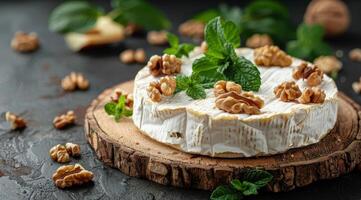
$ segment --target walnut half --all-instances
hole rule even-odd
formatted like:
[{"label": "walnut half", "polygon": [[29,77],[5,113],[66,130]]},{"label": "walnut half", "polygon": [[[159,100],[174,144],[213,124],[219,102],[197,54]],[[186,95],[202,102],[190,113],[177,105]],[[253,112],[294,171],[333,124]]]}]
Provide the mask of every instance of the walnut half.
[{"label": "walnut half", "polygon": [[80,185],[90,182],[93,178],[94,177],[93,173],[89,171],[84,169],[80,164],[77,164],[73,165],[67,165],[59,167],[54,174],[52,178],[56,186],[63,189],[64,188]]},{"label": "walnut half", "polygon": [[22,129],[26,127],[26,122],[22,117],[18,116],[13,113],[9,112],[7,112],[6,111],[5,116],[6,121],[10,123],[12,131],[13,130],[18,130]]},{"label": "walnut half", "polygon": [[174,94],[176,87],[176,81],[174,77],[170,76],[164,76],[166,77],[162,77],[159,82],[155,81],[151,82],[147,88],[148,95],[150,99],[154,102],[160,102],[162,98],[162,95],[166,96],[170,96]]},{"label": "walnut half", "polygon": [[290,81],[288,82],[284,82],[278,86],[274,89],[274,93],[278,99],[279,97],[281,101],[286,101],[284,102],[296,100],[297,98],[301,96],[302,93],[297,85],[294,81]]},{"label": "walnut half", "polygon": [[287,67],[291,65],[292,63],[292,58],[283,51],[278,47],[276,46],[271,46],[267,45],[256,49],[254,51],[254,60],[257,65],[265,66],[267,67],[274,66]]},{"label": "walnut half", "polygon": [[65,114],[59,115],[61,116],[56,116],[53,121],[53,124],[56,129],[62,129],[66,127],[74,124],[76,119],[76,117],[74,111],[70,110]]},{"label": "walnut half", "polygon": [[181,67],[182,63],[181,59],[180,59],[173,55],[164,54],[163,56],[155,55],[151,57],[147,64],[147,65],[149,68],[150,72],[153,76],[157,76],[162,74],[169,75],[173,74],[178,73],[181,71]]},{"label": "walnut half", "polygon": [[77,89],[83,90],[87,90],[89,87],[89,81],[80,73],[71,72],[71,73],[62,79],[61,84],[62,88],[66,91],[73,91]]},{"label": "walnut half", "polygon": [[25,53],[26,52],[30,52],[35,50],[38,49],[39,45],[39,40],[36,33],[32,33],[16,32],[12,40],[11,41],[11,47],[16,51]]},{"label": "walnut half", "polygon": [[316,65],[312,65],[305,62],[304,62],[300,64],[297,69],[293,71],[292,77],[297,80],[302,79],[300,78],[306,79],[307,84],[310,86],[316,86],[320,84],[322,82],[323,78],[323,73]]},{"label": "walnut half", "polygon": [[326,95],[324,91],[319,88],[313,87],[311,88],[306,88],[302,93],[302,94],[299,99],[299,102],[303,104],[314,103],[323,103],[325,100]]},{"label": "walnut half", "polygon": [[242,92],[242,86],[234,82],[230,81],[219,80],[221,81],[217,81],[214,86],[214,94],[216,97],[222,94],[233,91],[233,92],[240,93]]},{"label": "walnut half", "polygon": [[251,92],[247,92],[237,93],[232,91],[227,93],[219,95],[216,99],[215,103],[217,108],[226,112],[234,114],[238,114],[243,113],[252,115],[255,114],[260,114],[260,110],[264,105],[264,101],[260,98],[256,96]]},{"label": "walnut half", "polygon": [[52,160],[61,163],[65,163],[70,161],[70,157],[68,152],[65,146],[63,145],[58,144],[50,149],[49,153]]}]

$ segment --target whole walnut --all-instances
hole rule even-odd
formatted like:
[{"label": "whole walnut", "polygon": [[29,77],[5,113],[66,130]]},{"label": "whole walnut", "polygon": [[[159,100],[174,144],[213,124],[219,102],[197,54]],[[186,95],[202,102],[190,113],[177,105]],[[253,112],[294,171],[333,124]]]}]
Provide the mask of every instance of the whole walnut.
[{"label": "whole walnut", "polygon": [[313,0],[308,6],[304,18],[305,24],[318,24],[322,25],[325,29],[327,36],[333,36],[341,34],[345,32],[349,26],[350,22],[350,18],[349,11],[346,5],[343,1],[337,0]]}]

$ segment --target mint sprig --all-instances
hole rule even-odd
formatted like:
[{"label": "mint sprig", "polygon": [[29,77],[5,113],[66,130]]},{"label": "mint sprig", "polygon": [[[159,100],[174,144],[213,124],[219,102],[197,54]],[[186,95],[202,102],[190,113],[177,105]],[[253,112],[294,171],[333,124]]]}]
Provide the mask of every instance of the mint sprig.
[{"label": "mint sprig", "polygon": [[205,89],[201,82],[200,81],[199,77],[195,76],[191,76],[179,75],[176,77],[176,92],[185,91],[188,96],[194,99],[202,99],[206,98],[206,94]]},{"label": "mint sprig", "polygon": [[332,51],[331,47],[323,41],[324,31],[323,27],[319,25],[311,25],[301,24],[297,30],[297,40],[289,41],[287,45],[287,52],[291,55],[305,60],[312,61],[316,58],[323,55],[331,55]]},{"label": "mint sprig", "polygon": [[257,169],[250,169],[245,172],[242,180],[236,179],[232,180],[230,185],[225,185],[217,187],[212,193],[210,199],[213,200],[238,200],[243,199],[244,196],[256,195],[258,194],[258,190],[265,186],[271,181],[272,181],[273,177],[269,172]]},{"label": "mint sprig", "polygon": [[193,50],[195,46],[193,44],[183,43],[180,44],[179,39],[176,35],[173,34],[168,32],[167,35],[167,37],[170,47],[165,49],[163,52],[164,53],[174,55],[178,58],[180,58],[183,56],[184,56],[188,57],[189,53]]},{"label": "mint sprig", "polygon": [[119,121],[121,117],[125,116],[128,117],[132,115],[132,110],[127,108],[126,105],[126,97],[125,95],[121,95],[119,98],[118,103],[112,102],[105,104],[104,109],[107,114],[113,116],[116,121]]},{"label": "mint sprig", "polygon": [[258,91],[261,84],[261,80],[260,73],[255,65],[250,61],[243,57],[238,57],[234,49],[240,45],[240,41],[239,30],[233,22],[222,20],[219,16],[209,22],[206,26],[205,31],[205,38],[208,45],[208,50],[205,56],[194,61],[192,67],[192,76],[197,76],[203,85],[211,86],[218,80],[224,80],[233,81],[241,85],[244,90],[249,91],[249,90]]}]

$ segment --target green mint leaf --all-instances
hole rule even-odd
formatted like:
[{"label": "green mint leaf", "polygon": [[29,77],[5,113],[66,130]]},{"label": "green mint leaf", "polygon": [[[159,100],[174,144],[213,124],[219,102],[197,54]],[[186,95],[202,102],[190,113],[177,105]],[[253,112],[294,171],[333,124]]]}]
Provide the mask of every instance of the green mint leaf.
[{"label": "green mint leaf", "polygon": [[142,27],[147,30],[157,30],[168,29],[171,24],[162,11],[152,5],[144,0],[112,0],[112,6],[116,9],[112,12],[112,16],[115,21],[122,24],[127,23],[133,23],[138,25]]},{"label": "green mint leaf", "polygon": [[212,193],[210,199],[213,200],[239,200],[243,198],[242,194],[233,188],[228,186],[218,186]]},{"label": "green mint leaf", "polygon": [[50,15],[49,20],[49,30],[60,33],[77,32],[85,32],[93,28],[96,22],[98,17],[102,15],[102,13],[100,9],[84,1],[73,1],[69,2],[65,2],[54,9]]},{"label": "green mint leaf", "polygon": [[231,182],[232,187],[241,192],[245,196],[256,195],[258,194],[257,189],[258,189],[257,185],[254,184],[250,182],[246,181],[242,181],[242,182],[237,179],[236,179]]},{"label": "green mint leaf", "polygon": [[194,99],[202,99],[206,98],[206,94],[204,89],[201,83],[197,82],[200,81],[200,78],[195,75],[194,75],[190,77],[183,75],[178,75],[176,78],[176,90],[177,92],[182,91],[186,91],[186,94],[190,97]]},{"label": "green mint leaf", "polygon": [[122,115],[122,112],[121,111],[117,111],[114,115],[115,122],[116,120],[117,122],[121,119]]},{"label": "green mint leaf", "polygon": [[[243,57],[239,57],[235,62],[232,69],[227,72],[227,74],[225,71],[226,77],[232,78],[229,80],[231,80],[241,85],[243,90],[248,91],[258,91],[261,85],[261,80],[260,73],[257,67],[250,61]],[[232,73],[233,70],[233,75]]]},{"label": "green mint leaf", "polygon": [[122,114],[123,115],[127,117],[128,117],[132,116],[133,112],[132,110],[124,108]]},{"label": "green mint leaf", "polygon": [[178,47],[179,45],[179,40],[177,36],[169,32],[167,34],[167,38],[169,43],[171,47]]},{"label": "green mint leaf", "polygon": [[188,57],[189,53],[193,50],[195,46],[194,45],[185,43],[179,44],[179,40],[177,36],[173,34],[169,33],[168,32],[167,36],[170,47],[164,50],[163,53],[175,55],[178,58],[182,58],[180,57],[184,56]]},{"label": "green mint leaf", "polygon": [[117,106],[122,109],[125,107],[126,97],[125,95],[121,95],[118,100],[118,102]]},{"label": "green mint leaf", "polygon": [[288,20],[289,18],[289,14],[287,8],[279,2],[278,1],[270,0],[256,0],[258,1],[254,1],[247,6],[244,11],[244,16],[242,17],[249,19],[257,19],[264,18],[268,17],[281,20]]},{"label": "green mint leaf", "polygon": [[116,104],[114,102],[110,102],[106,104],[105,103],[104,108],[105,112],[109,115],[113,115],[115,114],[115,110]]},{"label": "green mint leaf", "polygon": [[177,89],[182,90],[186,90],[189,86],[191,83],[191,79],[188,77],[184,75],[177,75],[176,78],[176,85]]},{"label": "green mint leaf", "polygon": [[240,46],[240,41],[241,43],[240,36],[240,31],[239,29],[233,22],[229,21],[224,21],[226,22],[222,23],[223,31],[224,36],[226,41],[227,42],[231,44],[232,44],[233,48],[236,48]]},{"label": "green mint leaf", "polygon": [[209,22],[211,20],[220,15],[220,12],[216,9],[208,9],[210,10],[206,10],[196,15],[191,19],[198,21],[199,21],[205,24]]},{"label": "green mint leaf", "polygon": [[197,85],[193,85],[188,88],[187,87],[186,93],[188,96],[194,99],[202,99],[206,98],[206,93],[204,89],[201,84],[195,84]]},{"label": "green mint leaf", "polygon": [[272,181],[273,177],[269,172],[263,170],[255,169],[249,169],[251,170],[247,170],[244,175],[243,180],[248,181],[246,182],[251,182],[256,185],[258,189],[265,186],[271,181]]}]

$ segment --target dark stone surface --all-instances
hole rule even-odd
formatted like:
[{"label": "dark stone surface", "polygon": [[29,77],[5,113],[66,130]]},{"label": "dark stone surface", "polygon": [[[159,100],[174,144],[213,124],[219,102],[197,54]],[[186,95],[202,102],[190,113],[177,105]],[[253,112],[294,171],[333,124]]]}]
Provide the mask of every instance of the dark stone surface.
[{"label": "dark stone surface", "polygon": [[[47,20],[49,12],[61,1],[47,1],[0,1],[0,112],[11,111],[20,114],[29,121],[28,128],[20,132],[10,132],[2,113],[0,123],[0,199],[8,200],[19,199],[148,199],[208,199],[211,193],[205,191],[189,190],[163,186],[144,180],[128,177],[116,170],[105,166],[97,160],[93,152],[85,141],[83,133],[83,118],[86,107],[102,90],[123,81],[131,79],[142,66],[137,64],[131,65],[121,64],[118,59],[118,54],[122,49],[144,47],[149,55],[161,52],[162,47],[153,47],[146,44],[144,37],[131,38],[120,44],[110,47],[79,54],[73,53],[66,47],[61,36],[47,31]],[[80,163],[86,168],[94,172],[95,176],[94,183],[90,185],[78,188],[66,190],[60,190],[55,187],[51,179],[52,173],[61,165],[51,161],[48,155],[49,150],[54,144],[72,142],[81,144],[82,154],[81,159],[73,159],[71,163]],[[361,175],[358,171],[336,179],[318,182],[307,187],[299,189],[286,193],[275,194],[265,193],[251,199],[361,199]],[[343,61],[344,67],[337,80],[338,88],[360,103],[361,97],[352,91],[351,85],[361,74],[361,64],[352,62],[347,58],[347,54],[350,49],[361,46],[361,29],[359,25],[361,5],[361,1],[346,1],[352,11],[353,22],[351,28],[347,34],[339,38],[329,41],[335,49],[341,49],[344,53]],[[168,1],[157,0],[156,3],[165,10],[175,26],[197,11],[209,6],[215,6],[220,2],[216,1],[209,2],[189,0],[185,1]],[[31,54],[17,54],[8,47],[14,32],[19,30],[37,32],[40,37],[42,45],[41,49]],[[59,85],[60,79],[71,71],[78,71],[83,73],[90,79],[91,85],[90,90],[85,92],[63,93]],[[78,116],[77,125],[63,131],[54,130],[52,123],[54,116],[73,108]],[[307,1],[286,1],[290,9],[294,21],[299,22],[305,9]],[[229,1],[230,4],[237,4],[237,1]],[[244,5],[246,1],[242,1],[239,5]]]}]

